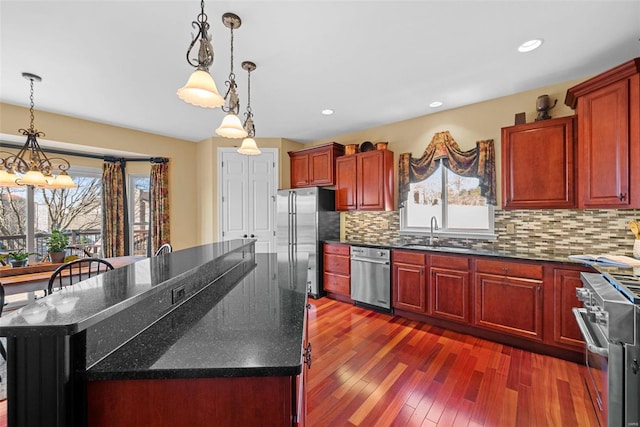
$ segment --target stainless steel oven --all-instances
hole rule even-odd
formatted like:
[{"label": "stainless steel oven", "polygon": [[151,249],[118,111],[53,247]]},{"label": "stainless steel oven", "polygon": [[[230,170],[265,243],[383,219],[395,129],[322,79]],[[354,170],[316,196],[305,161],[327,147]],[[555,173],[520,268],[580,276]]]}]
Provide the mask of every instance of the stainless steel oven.
[{"label": "stainless steel oven", "polygon": [[578,299],[583,302],[583,307],[572,309],[585,342],[585,361],[587,368],[586,382],[593,405],[602,426],[640,426],[639,408],[640,401],[640,306],[633,294],[612,276],[594,273],[582,273],[583,288],[577,289]]}]

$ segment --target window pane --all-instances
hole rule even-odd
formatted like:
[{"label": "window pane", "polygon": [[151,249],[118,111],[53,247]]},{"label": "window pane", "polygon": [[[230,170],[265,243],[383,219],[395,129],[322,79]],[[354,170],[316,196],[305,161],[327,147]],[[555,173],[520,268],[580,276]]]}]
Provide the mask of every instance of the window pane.
[{"label": "window pane", "polygon": [[436,172],[422,182],[410,184],[410,188],[407,203],[407,226],[412,227],[420,227],[429,226],[430,218],[434,215],[437,219],[439,224],[442,224],[442,166],[439,166]]},{"label": "window pane", "polygon": [[26,191],[26,187],[11,187],[13,188],[0,187],[0,249],[5,250],[15,250],[21,248],[26,248],[25,233],[26,235],[26,202],[27,198]]},{"label": "window pane", "polygon": [[81,176],[74,173],[73,178],[77,188],[51,190],[47,189],[38,189],[34,190],[35,212],[35,234],[36,240],[35,251],[41,254],[47,254],[46,239],[53,229],[63,230],[70,238],[70,244],[83,247],[94,256],[101,256],[102,194],[101,179],[97,177]]},{"label": "window pane", "polygon": [[489,229],[489,210],[487,206],[485,198],[480,195],[479,179],[460,176],[447,169],[447,223],[449,229]]},{"label": "window pane", "polygon": [[132,251],[134,255],[147,255],[147,249],[149,237],[149,196],[150,178],[147,176],[130,176],[132,217],[132,238],[133,240]]}]

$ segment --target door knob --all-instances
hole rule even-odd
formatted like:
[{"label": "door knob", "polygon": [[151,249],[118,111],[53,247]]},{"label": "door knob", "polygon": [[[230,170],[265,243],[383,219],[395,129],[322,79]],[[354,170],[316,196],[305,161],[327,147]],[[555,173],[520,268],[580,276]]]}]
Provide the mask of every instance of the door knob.
[{"label": "door knob", "polygon": [[246,234],[244,234],[243,237],[246,238],[249,236]]},{"label": "door knob", "polygon": [[256,236],[253,234],[252,233],[250,237],[253,238]]}]

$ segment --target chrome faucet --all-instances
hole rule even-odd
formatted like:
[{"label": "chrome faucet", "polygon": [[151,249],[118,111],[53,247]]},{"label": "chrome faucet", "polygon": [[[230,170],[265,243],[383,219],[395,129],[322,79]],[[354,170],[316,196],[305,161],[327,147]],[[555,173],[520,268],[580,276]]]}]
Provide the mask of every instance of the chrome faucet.
[{"label": "chrome faucet", "polygon": [[437,218],[434,216],[432,216],[430,220],[430,230],[429,245],[432,246],[434,237],[433,235],[434,229],[437,230],[438,230],[438,225]]}]

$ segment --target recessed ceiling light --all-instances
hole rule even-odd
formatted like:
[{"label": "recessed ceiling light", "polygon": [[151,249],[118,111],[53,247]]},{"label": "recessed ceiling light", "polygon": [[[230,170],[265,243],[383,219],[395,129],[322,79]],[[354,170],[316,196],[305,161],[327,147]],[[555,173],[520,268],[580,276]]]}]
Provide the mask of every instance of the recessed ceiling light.
[{"label": "recessed ceiling light", "polygon": [[443,102],[439,101],[434,101],[429,104],[429,108],[430,107],[434,108],[439,107],[443,105]]},{"label": "recessed ceiling light", "polygon": [[322,109],[322,114],[325,115],[332,115],[334,112],[334,110],[330,109],[324,109],[323,111]]},{"label": "recessed ceiling light", "polygon": [[540,39],[533,39],[528,41],[527,41],[522,44],[518,47],[518,51],[523,53],[532,51],[540,47],[544,40]]}]

